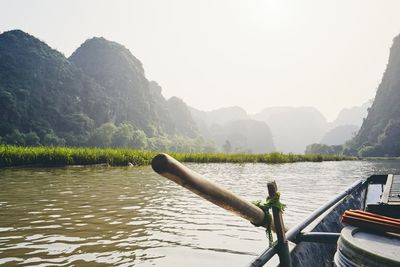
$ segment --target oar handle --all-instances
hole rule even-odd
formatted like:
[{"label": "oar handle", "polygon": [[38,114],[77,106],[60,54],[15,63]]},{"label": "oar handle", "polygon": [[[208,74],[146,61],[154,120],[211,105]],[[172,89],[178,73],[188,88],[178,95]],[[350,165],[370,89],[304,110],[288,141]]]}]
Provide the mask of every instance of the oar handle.
[{"label": "oar handle", "polygon": [[160,154],[152,159],[152,168],[159,174],[190,190],[191,191],[209,201],[231,212],[232,212],[258,226],[262,226],[264,219],[264,212],[259,208],[250,202],[232,193],[221,186],[204,178],[199,174],[191,170],[172,157],[166,154]]}]

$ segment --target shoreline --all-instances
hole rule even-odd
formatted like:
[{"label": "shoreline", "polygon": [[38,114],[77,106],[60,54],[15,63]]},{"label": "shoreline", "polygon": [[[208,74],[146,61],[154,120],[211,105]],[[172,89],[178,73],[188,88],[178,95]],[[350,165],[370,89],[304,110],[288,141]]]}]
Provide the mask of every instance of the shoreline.
[{"label": "shoreline", "polygon": [[[16,146],[0,145],[0,168],[5,167],[52,167],[79,166],[129,166],[141,166],[150,165],[152,158],[161,152],[157,152],[120,148],[89,148],[67,147],[22,147]],[[350,160],[356,160],[356,158],[339,155],[327,155],[309,154],[305,155],[299,154],[286,154],[278,152],[259,154],[233,153],[234,154],[218,153],[186,152],[165,152],[182,162],[207,163],[260,163],[273,164],[303,162],[339,161]]]}]

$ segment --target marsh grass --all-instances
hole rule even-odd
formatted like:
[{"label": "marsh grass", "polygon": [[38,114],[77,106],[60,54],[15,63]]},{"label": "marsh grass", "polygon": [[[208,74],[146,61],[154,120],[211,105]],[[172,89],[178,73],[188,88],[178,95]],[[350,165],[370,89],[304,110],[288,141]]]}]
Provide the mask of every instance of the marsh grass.
[{"label": "marsh grass", "polygon": [[[56,147],[27,147],[0,145],[0,167],[31,165],[54,166],[107,164],[111,166],[127,166],[129,162],[136,166],[145,165],[149,165],[152,159],[159,152],[153,152],[119,148],[110,148],[106,149],[94,148]],[[212,163],[277,163],[310,162],[337,161],[355,159],[338,155],[319,155],[315,154],[307,155],[285,154],[276,152],[264,154],[250,154],[240,153],[236,154],[214,153],[181,153],[171,152],[170,155],[183,162]]]}]

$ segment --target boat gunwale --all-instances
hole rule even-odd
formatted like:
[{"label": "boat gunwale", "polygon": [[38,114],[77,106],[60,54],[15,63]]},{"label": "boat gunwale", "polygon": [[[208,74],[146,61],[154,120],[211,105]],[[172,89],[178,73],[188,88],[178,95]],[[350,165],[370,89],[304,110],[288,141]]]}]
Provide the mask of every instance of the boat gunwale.
[{"label": "boat gunwale", "polygon": [[[332,208],[353,192],[359,188],[367,185],[371,182],[375,182],[377,180],[381,180],[383,175],[373,175],[366,179],[361,179],[356,181],[340,193],[325,203],[313,212],[301,222],[289,230],[286,234],[287,240],[298,244],[298,236],[301,232],[303,230],[320,217],[324,213],[328,210]],[[264,251],[247,266],[254,267],[263,266],[278,252],[276,243],[272,248],[268,248]]]}]

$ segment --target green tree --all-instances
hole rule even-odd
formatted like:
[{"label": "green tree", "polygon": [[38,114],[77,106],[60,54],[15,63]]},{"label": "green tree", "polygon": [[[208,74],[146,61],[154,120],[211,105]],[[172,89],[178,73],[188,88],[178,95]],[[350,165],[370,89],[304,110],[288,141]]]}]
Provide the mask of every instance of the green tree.
[{"label": "green tree", "polygon": [[90,137],[88,141],[89,146],[102,147],[111,147],[112,145],[112,140],[113,136],[117,130],[117,128],[113,123],[109,122],[103,124],[99,127],[94,130]]},{"label": "green tree", "polygon": [[9,133],[18,116],[17,115],[18,113],[14,96],[9,92],[0,87],[0,111],[1,109],[0,116],[0,134],[2,134]]},{"label": "green tree", "polygon": [[148,139],[148,149],[152,151],[165,152],[170,151],[171,142],[170,139],[164,136],[160,136],[156,137],[153,137]]},{"label": "green tree", "polygon": [[20,133],[20,131],[15,129],[11,134],[6,134],[8,135],[4,136],[4,142],[11,145],[22,146],[26,145],[25,144],[25,137],[23,133]]},{"label": "green tree", "polygon": [[363,147],[358,151],[358,156],[363,157],[370,157],[379,156],[381,153],[381,147],[379,146],[367,145]]},{"label": "green tree", "polygon": [[306,148],[305,154],[315,154],[328,155],[332,155],[341,154],[343,150],[343,146],[339,145],[334,145],[328,146],[330,145],[323,144],[313,143],[315,144],[308,145]]},{"label": "green tree", "polygon": [[25,145],[30,146],[40,146],[40,139],[38,135],[34,132],[31,131],[31,132],[25,134]]},{"label": "green tree", "polygon": [[[400,120],[398,119],[393,119],[389,121],[382,134],[378,136],[378,143],[382,149],[382,154],[386,154],[390,156],[399,156],[400,154]],[[376,151],[378,152],[378,148]],[[385,153],[383,153],[384,150]]]},{"label": "green tree", "polygon": [[90,135],[93,130],[94,126],[94,121],[85,114],[81,113],[73,113],[73,114],[65,116],[65,122],[62,128],[63,132],[62,136],[66,139],[68,145],[77,146],[83,146],[87,144]]},{"label": "green tree", "polygon": [[54,132],[50,132],[44,136],[43,141],[42,140],[43,145],[48,146],[65,146],[66,142],[65,139],[58,137]]},{"label": "green tree", "polygon": [[132,148],[141,149],[146,149],[147,147],[147,137],[144,131],[138,130],[134,130],[132,134],[132,141],[131,146]]},{"label": "green tree", "polygon": [[125,123],[121,123],[117,128],[117,129],[112,138],[112,146],[117,147],[129,147],[133,140],[133,132],[134,130],[132,125]]}]

